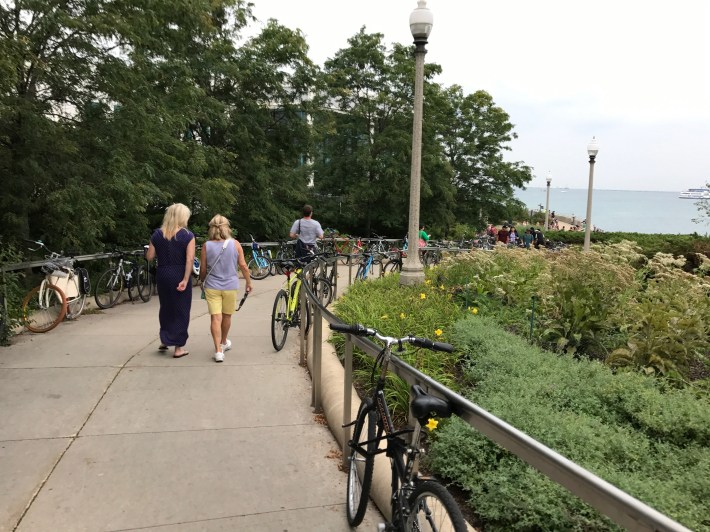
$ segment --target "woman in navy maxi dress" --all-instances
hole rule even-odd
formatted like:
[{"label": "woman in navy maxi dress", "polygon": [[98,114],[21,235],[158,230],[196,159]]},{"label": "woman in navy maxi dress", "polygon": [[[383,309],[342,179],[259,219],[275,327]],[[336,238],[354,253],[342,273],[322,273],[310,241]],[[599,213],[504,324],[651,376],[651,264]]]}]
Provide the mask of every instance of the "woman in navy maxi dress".
[{"label": "woman in navy maxi dress", "polygon": [[[187,344],[192,296],[191,274],[195,251],[195,235],[186,228],[190,213],[189,209],[181,204],[175,204],[168,207],[162,227],[153,233],[146,257],[150,260],[157,256],[158,261],[156,279],[160,304],[159,316],[161,348],[175,346],[174,357],[178,358],[189,354],[183,347]],[[171,232],[175,233],[172,238],[165,238]]]}]

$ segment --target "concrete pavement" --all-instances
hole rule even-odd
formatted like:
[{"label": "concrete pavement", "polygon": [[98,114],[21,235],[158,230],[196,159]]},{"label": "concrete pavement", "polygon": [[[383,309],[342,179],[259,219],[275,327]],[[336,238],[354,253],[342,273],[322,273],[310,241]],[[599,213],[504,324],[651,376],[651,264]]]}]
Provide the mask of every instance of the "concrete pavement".
[{"label": "concrete pavement", "polygon": [[[0,531],[108,531],[131,530],[193,531],[244,530],[267,531],[349,531],[344,514],[346,474],[340,471],[340,446],[310,406],[310,377],[299,363],[297,330],[292,330],[283,351],[275,353],[270,341],[270,317],[275,294],[284,276],[254,282],[255,291],[234,318],[231,336],[233,347],[222,364],[214,363],[206,304],[194,289],[188,356],[177,360],[158,350],[157,296],[148,303],[123,303],[112,309],[86,314],[45,334],[25,333],[15,338],[12,345],[0,349]],[[381,518],[371,503],[360,530],[374,530]]]}]

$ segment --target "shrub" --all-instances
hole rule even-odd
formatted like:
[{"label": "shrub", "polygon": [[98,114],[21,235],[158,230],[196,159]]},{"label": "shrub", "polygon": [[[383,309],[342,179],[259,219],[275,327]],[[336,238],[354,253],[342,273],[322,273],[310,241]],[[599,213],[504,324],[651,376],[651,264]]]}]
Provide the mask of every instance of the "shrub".
[{"label": "shrub", "polygon": [[[467,357],[463,364],[467,379],[474,386],[463,392],[470,400],[546,445],[653,507],[695,530],[710,530],[707,520],[707,495],[710,491],[710,412],[706,399],[697,399],[690,391],[661,388],[658,381],[635,374],[614,375],[601,363],[544,353],[500,329],[496,323],[484,317],[464,319],[453,327],[451,339]],[[455,418],[442,427],[432,444],[430,463],[435,470],[460,485],[470,493],[470,503],[486,524],[486,530],[607,530],[616,528],[586,504],[459,420]]]}]

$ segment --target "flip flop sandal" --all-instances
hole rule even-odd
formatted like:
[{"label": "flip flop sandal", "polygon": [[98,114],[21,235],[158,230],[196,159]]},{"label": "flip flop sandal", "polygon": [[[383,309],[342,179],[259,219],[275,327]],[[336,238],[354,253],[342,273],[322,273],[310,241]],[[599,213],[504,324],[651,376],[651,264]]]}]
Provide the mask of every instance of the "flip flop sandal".
[{"label": "flip flop sandal", "polygon": [[174,353],[173,358],[180,358],[189,355],[189,351],[186,351],[180,354],[175,354]]},{"label": "flip flop sandal", "polygon": [[161,345],[158,348],[158,350],[163,351],[167,350],[168,348],[169,347],[163,344],[159,344]]}]

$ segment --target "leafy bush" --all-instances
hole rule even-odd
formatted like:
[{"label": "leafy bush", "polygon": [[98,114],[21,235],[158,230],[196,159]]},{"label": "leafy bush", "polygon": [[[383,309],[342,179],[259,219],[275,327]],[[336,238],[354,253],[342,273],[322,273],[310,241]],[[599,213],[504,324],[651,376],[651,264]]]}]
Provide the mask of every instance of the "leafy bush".
[{"label": "leafy bush", "polygon": [[[6,317],[6,321],[0,329],[0,345],[7,345],[9,339],[13,334],[15,328],[20,324],[22,315],[21,305],[25,292],[21,283],[23,276],[21,272],[12,271],[3,273],[0,277],[0,294],[6,298],[5,305],[7,311]],[[22,262],[21,255],[13,245],[0,241],[0,266],[4,266]],[[5,308],[0,308],[0,313],[5,313]]]},{"label": "leafy bush", "polygon": [[[698,399],[687,390],[661,389],[658,381],[635,374],[614,375],[600,363],[544,353],[502,330],[492,320],[478,316],[463,320],[454,326],[451,339],[466,359],[462,361],[466,380],[473,383],[472,388],[463,392],[469,399],[529,435],[665,514],[696,530],[710,530],[707,518],[707,497],[710,492],[710,413],[707,398]],[[610,530],[616,527],[580,500],[456,418],[443,426],[432,443],[429,463],[440,474],[454,481],[469,492],[471,505],[484,521],[488,530]]]},{"label": "leafy bush", "polygon": [[[449,332],[453,324],[462,316],[464,311],[452,302],[452,295],[441,285],[436,285],[430,277],[424,285],[407,287],[399,286],[399,275],[391,275],[383,278],[354,284],[337,300],[334,309],[339,318],[346,323],[359,323],[377,329],[386,335],[401,337],[409,334],[448,342]],[[457,389],[460,385],[454,377],[458,372],[456,368],[457,356],[447,353],[416,349],[406,344],[404,353],[395,353],[403,360],[452,389]],[[394,375],[390,375],[386,390],[394,416],[405,417],[408,411],[408,386]],[[354,357],[356,376],[361,385],[368,386],[374,360],[363,353],[355,350]],[[339,352],[344,340],[343,335],[334,335],[332,340]]]}]

